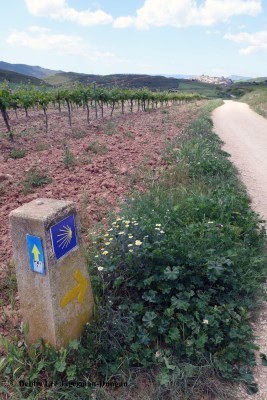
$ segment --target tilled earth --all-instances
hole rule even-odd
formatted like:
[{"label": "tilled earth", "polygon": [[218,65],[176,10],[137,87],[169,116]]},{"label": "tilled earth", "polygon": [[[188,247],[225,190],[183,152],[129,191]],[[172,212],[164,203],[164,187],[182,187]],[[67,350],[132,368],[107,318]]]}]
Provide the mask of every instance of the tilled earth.
[{"label": "tilled earth", "polygon": [[[5,132],[4,122],[0,119],[0,182],[0,284],[2,312],[0,318],[0,333],[9,336],[18,332],[19,319],[19,305],[12,262],[12,251],[9,233],[8,218],[10,212],[22,204],[41,197],[71,200],[77,204],[84,229],[84,240],[89,227],[93,228],[98,223],[105,224],[109,210],[119,212],[119,204],[134,190],[145,190],[142,180],[143,176],[149,174],[156,180],[161,169],[169,168],[163,156],[165,145],[182,132],[185,127],[191,122],[201,101],[197,104],[178,105],[155,110],[122,114],[118,108],[111,119],[110,110],[105,110],[104,119],[92,119],[88,126],[84,109],[73,110],[72,128],[70,128],[66,109],[60,113],[54,109],[48,109],[49,130],[45,132],[43,113],[39,110],[30,110],[28,119],[20,109],[17,114],[10,112],[10,123],[15,133],[12,143]],[[30,192],[25,181],[33,167],[51,178],[51,182]],[[11,158],[15,148],[25,150],[25,156],[21,158]]]}]

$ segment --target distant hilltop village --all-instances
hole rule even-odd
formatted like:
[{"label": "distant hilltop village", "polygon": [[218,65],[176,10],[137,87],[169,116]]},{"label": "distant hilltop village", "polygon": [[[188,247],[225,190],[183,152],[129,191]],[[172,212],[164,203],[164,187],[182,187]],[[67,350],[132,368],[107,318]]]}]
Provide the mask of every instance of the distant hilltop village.
[{"label": "distant hilltop village", "polygon": [[233,82],[230,78],[220,77],[213,77],[206,75],[201,75],[201,76],[190,79],[193,81],[199,81],[212,84],[227,86],[228,86],[234,83]]}]

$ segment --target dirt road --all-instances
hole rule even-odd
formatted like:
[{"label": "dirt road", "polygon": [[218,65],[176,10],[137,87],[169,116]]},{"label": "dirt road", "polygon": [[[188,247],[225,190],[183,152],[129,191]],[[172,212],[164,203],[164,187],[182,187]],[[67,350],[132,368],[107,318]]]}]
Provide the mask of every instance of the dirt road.
[{"label": "dirt road", "polygon": [[[252,207],[267,222],[267,120],[251,110],[247,104],[235,102],[229,100],[222,106],[216,109],[213,113],[214,130],[225,143],[223,149],[231,155],[231,160],[237,168],[240,174],[241,179],[245,185],[248,193],[252,201]],[[259,353],[267,353],[267,304],[263,304],[259,319],[254,325],[255,334],[257,343],[260,347]],[[253,398],[253,400],[267,400],[267,366],[258,365],[255,371],[255,377],[260,389],[258,393]],[[238,398],[243,400],[252,398],[243,393]],[[261,363],[259,355],[257,361]]]}]

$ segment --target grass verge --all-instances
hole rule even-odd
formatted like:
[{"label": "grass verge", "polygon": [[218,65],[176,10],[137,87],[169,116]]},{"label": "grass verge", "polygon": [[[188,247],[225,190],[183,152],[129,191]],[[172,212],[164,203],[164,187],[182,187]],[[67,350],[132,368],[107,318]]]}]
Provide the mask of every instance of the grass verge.
[{"label": "grass verge", "polygon": [[267,89],[265,88],[260,90],[256,90],[246,94],[242,97],[241,97],[240,101],[244,102],[250,105],[253,110],[264,117],[267,118]]},{"label": "grass verge", "polygon": [[[88,261],[94,289],[96,306],[94,322],[88,324],[80,341],[72,341],[66,350],[55,351],[41,344],[34,346],[27,353],[24,344],[17,345],[5,339],[1,339],[4,355],[0,363],[0,371],[2,375],[2,393],[15,399],[23,398],[36,399],[152,399],[198,399],[204,394],[221,399],[230,399],[229,385],[225,382],[233,381],[244,382],[252,393],[257,390],[252,370],[255,364],[253,331],[251,325],[251,314],[263,292],[266,260],[264,256],[265,234],[258,217],[250,208],[250,202],[225,152],[221,151],[221,142],[212,131],[210,113],[219,103],[211,102],[202,109],[198,120],[191,124],[185,133],[186,140],[168,146],[167,156],[170,167],[146,194],[135,193],[125,204],[121,214],[110,221],[110,228],[94,240],[94,248],[88,249]],[[94,387],[93,382],[106,382],[105,387]],[[19,386],[19,380],[27,381],[30,386]],[[61,381],[65,381],[65,386],[59,386]],[[31,384],[39,381],[39,386]]]}]

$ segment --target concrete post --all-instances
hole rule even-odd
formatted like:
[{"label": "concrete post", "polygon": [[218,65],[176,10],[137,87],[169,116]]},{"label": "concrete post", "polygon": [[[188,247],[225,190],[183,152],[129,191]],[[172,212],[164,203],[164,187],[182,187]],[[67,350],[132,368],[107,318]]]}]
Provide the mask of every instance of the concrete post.
[{"label": "concrete post", "polygon": [[28,326],[25,339],[27,344],[36,343],[39,337],[56,348],[65,347],[70,340],[77,338],[81,335],[84,326],[91,318],[93,306],[93,296],[79,233],[79,223],[73,202],[42,198],[30,202],[10,212],[10,222],[15,264],[21,308],[24,326]]}]

